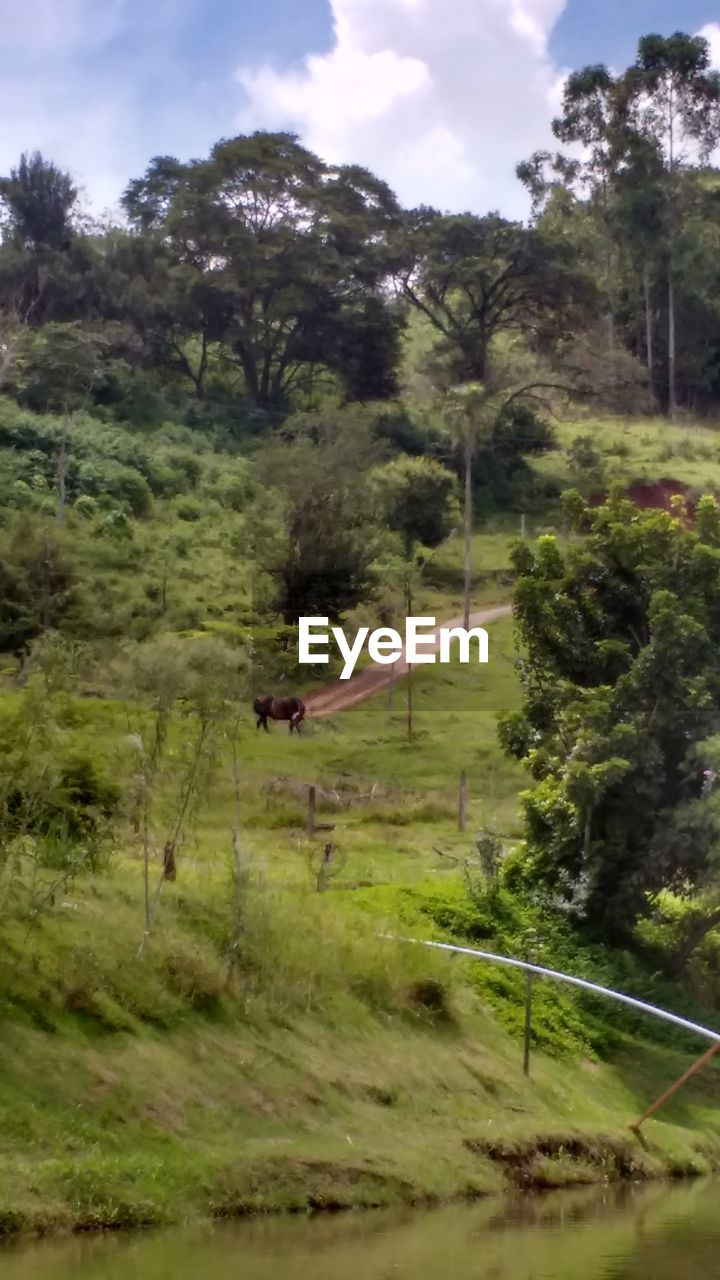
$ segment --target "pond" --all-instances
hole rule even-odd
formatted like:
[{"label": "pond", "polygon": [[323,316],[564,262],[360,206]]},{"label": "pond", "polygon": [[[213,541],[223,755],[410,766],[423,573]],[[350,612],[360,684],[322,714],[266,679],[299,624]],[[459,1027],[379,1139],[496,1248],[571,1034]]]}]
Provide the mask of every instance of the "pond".
[{"label": "pond", "polygon": [[434,1211],[358,1213],[323,1217],[267,1218],[244,1222],[130,1235],[90,1236],[7,1246],[0,1251],[0,1280],[196,1280],[337,1280],[346,1273],[354,1280],[692,1280],[720,1275],[720,1183],[587,1188],[533,1197],[500,1199]]}]

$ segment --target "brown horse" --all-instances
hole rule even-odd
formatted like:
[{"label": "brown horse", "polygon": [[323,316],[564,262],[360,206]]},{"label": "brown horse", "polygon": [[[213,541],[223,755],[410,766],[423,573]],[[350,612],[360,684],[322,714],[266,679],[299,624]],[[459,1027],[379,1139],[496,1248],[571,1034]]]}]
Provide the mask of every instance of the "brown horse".
[{"label": "brown horse", "polygon": [[263,728],[269,733],[268,718],[277,721],[289,721],[289,728],[291,735],[294,730],[299,733],[306,713],[305,705],[299,697],[275,698],[271,695],[263,695],[255,700],[253,705],[257,718],[257,729]]}]

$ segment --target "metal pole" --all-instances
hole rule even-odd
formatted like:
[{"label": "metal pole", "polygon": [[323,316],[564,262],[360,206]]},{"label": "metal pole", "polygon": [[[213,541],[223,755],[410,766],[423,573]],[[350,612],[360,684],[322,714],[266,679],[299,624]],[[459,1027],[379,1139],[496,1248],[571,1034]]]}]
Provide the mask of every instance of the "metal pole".
[{"label": "metal pole", "polygon": [[650,1118],[673,1096],[715,1056],[720,1052],[720,1042],[713,1045],[671,1086],[653,1103],[639,1119],[630,1126],[631,1130],[638,1132],[645,1121]]}]

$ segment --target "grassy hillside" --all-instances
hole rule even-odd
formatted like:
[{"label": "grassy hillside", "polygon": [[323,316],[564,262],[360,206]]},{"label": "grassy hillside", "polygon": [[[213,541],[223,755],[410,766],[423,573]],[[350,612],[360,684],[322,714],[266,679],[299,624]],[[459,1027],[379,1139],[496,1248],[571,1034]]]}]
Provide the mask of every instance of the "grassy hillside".
[{"label": "grassy hillside", "polygon": [[[635,482],[655,483],[665,479],[674,480],[700,492],[717,492],[720,487],[720,435],[714,427],[685,423],[673,425],[666,419],[589,419],[578,422],[561,422],[555,425],[558,448],[535,460],[532,465],[538,474],[564,487],[571,485],[585,490],[615,483],[630,485]],[[572,448],[578,437],[585,438],[598,457],[598,465],[588,465],[581,452],[578,465],[572,465]]]},{"label": "grassy hillside", "polygon": [[135,958],[142,910],[137,876],[129,862],[111,877],[78,887],[29,940],[20,931],[4,928],[3,965],[4,1021],[0,1061],[0,1116],[5,1141],[0,1166],[0,1222],[4,1231],[60,1226],[135,1225],[203,1214],[222,1216],[255,1210],[394,1203],[491,1192],[512,1184],[562,1185],[623,1176],[706,1171],[720,1161],[719,1080],[710,1070],[647,1129],[647,1146],[630,1138],[626,1125],[687,1062],[687,1051],[621,1034],[609,1062],[592,1053],[534,1054],[530,1081],[520,1073],[520,1039],[503,1028],[473,986],[471,964],[376,940],[374,924],[329,896],[254,892],[249,897],[236,970],[230,979],[222,952],[228,924],[223,899],[195,874],[167,893],[157,937],[143,960]]},{"label": "grassy hillside", "polygon": [[[475,833],[492,830],[509,850],[521,836],[519,794],[528,780],[498,749],[496,714],[519,704],[512,621],[491,624],[489,667],[419,668],[414,676],[414,735],[407,741],[405,681],[334,719],[310,721],[303,737],[257,733],[249,708],[237,731],[238,793],[226,748],[214,762],[178,850],[178,882],[163,885],[151,938],[139,955],[144,925],[142,839],[126,811],[96,872],[66,878],[47,866],[16,883],[7,861],[0,884],[0,1120],[5,1140],[0,1165],[0,1231],[144,1223],[272,1209],[408,1202],[490,1192],[512,1185],[561,1185],[619,1177],[703,1172],[720,1165],[720,1075],[712,1066],[648,1125],[643,1144],[626,1127],[703,1046],[600,1002],[542,983],[535,994],[532,1077],[521,1075],[524,981],[519,975],[378,937],[379,933],[461,939],[516,954],[532,944],[544,960],[714,1023],[716,954],[711,945],[693,991],[665,985],[635,958],[581,945],[566,923],[489,891],[478,871]],[[132,554],[132,563],[104,564],[103,509],[69,511],[68,532],[88,519],[81,552],[129,603],[140,636],[153,628],[196,632],[241,622],[250,595],[240,536],[244,515],[226,503],[207,511],[209,488],[249,466],[227,454],[228,472],[211,479],[218,461],[200,451],[201,472],[185,497],[203,509],[182,515],[179,496],[154,495],[146,512],[132,518],[129,541],[108,539],[108,557]],[[133,733],[140,714],[99,662],[94,697],[60,693],[52,741],[63,757],[88,756],[126,789],[137,784]],[[593,434],[608,473],[617,463],[628,482],[643,476],[693,482],[680,431],[651,424],[603,424]],[[475,537],[478,605],[509,598],[509,553],[519,520],[509,516]],[[417,605],[445,618],[460,611],[463,551],[457,536],[438,551],[424,574]],[[560,428],[562,447],[536,465],[560,479],[576,480],[567,450],[586,425]],[[179,709],[170,723],[168,760],[181,774],[188,722]],[[165,555],[181,606],[160,613],[154,587]],[[318,787],[318,820],[335,828],[309,841],[305,832],[307,787]],[[338,847],[328,893],[315,891],[319,857],[328,838]],[[457,793],[460,771],[469,773],[468,831],[457,831]],[[549,510],[527,516],[528,534],[553,526]],[[0,715],[9,718],[21,694],[7,686],[0,698]],[[667,469],[657,454],[666,435],[677,452]],[[176,555],[179,526],[188,527],[187,558]],[[713,448],[713,434],[696,431],[697,447]],[[152,891],[160,867],[152,855]]]},{"label": "grassy hillside", "polygon": [[[384,695],[297,738],[242,728],[241,849],[249,881],[238,900],[231,876],[230,835],[234,804],[225,768],[198,816],[197,835],[179,857],[178,882],[164,887],[152,938],[142,957],[142,864],[130,830],[103,874],[79,877],[30,925],[20,909],[5,912],[2,924],[0,1113],[6,1146],[0,1164],[0,1221],[5,1231],[73,1225],[125,1225],[272,1209],[411,1202],[495,1191],[512,1184],[563,1185],[621,1176],[706,1171],[720,1162],[719,1077],[711,1068],[647,1129],[647,1147],[630,1138],[627,1124],[688,1062],[698,1046],[549,985],[537,991],[531,1080],[521,1074],[522,978],[377,937],[380,933],[479,938],[514,952],[536,918],[501,902],[485,916],[467,897],[458,866],[435,852],[470,858],[474,830],[493,825],[510,839],[517,834],[517,772],[498,757],[493,716],[516,697],[508,622],[493,625],[489,668],[429,668],[417,676],[417,738],[406,744],[398,689],[390,723]],[[347,859],[329,893],[316,893],[303,830],[305,784],[311,780],[325,787],[320,817],[338,822],[333,838]],[[76,699],[72,733],[123,769],[123,720],[115,705]],[[548,959],[638,988],[647,979],[639,969],[602,973],[609,957],[575,952],[572,939],[554,926],[544,945]],[[456,831],[454,797],[459,766],[469,768],[474,799],[468,835]]]}]

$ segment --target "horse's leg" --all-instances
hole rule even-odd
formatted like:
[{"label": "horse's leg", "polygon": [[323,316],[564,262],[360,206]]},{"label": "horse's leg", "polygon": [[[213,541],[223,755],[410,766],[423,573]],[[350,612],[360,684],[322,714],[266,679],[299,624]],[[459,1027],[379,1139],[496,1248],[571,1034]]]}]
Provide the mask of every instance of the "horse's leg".
[{"label": "horse's leg", "polygon": [[263,715],[263,726],[266,733],[269,733],[268,718],[266,714],[264,717]]}]

